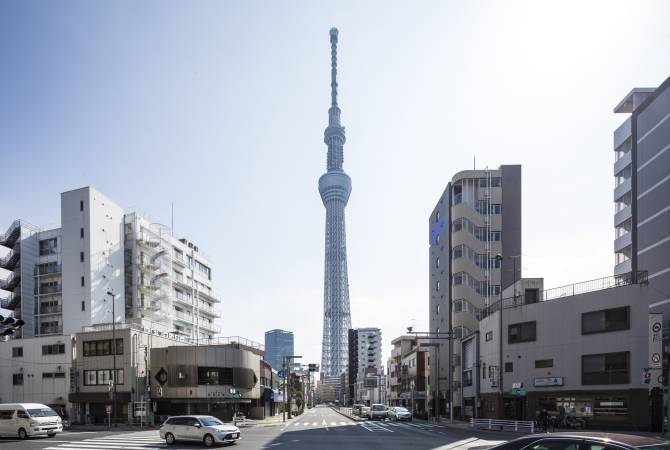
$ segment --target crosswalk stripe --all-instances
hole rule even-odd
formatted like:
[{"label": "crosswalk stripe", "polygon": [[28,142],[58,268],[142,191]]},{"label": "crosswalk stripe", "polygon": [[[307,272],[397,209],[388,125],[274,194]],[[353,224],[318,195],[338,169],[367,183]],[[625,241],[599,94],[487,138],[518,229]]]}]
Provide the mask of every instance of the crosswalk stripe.
[{"label": "crosswalk stripe", "polygon": [[347,425],[345,422],[340,422],[341,427],[342,426]]},{"label": "crosswalk stripe", "polygon": [[[44,450],[81,450],[85,449],[96,450],[101,447],[95,447],[88,445],[83,446],[72,443],[56,447],[48,447]],[[146,447],[134,446],[118,445],[120,446],[104,447],[105,448],[113,449],[130,450],[136,450],[159,449],[164,447]]]},{"label": "crosswalk stripe", "polygon": [[312,425],[312,426],[316,426],[319,424],[317,422],[313,422]]}]

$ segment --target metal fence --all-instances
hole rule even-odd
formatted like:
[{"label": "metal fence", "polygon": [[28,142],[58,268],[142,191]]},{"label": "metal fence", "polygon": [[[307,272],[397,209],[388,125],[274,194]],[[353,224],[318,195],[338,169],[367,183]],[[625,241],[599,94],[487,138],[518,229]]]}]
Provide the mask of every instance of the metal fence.
[{"label": "metal fence", "polygon": [[513,431],[534,433],[536,429],[535,423],[532,421],[516,421],[508,420],[486,419],[470,419],[471,428],[482,428],[492,430],[498,430],[502,431],[504,430]]}]

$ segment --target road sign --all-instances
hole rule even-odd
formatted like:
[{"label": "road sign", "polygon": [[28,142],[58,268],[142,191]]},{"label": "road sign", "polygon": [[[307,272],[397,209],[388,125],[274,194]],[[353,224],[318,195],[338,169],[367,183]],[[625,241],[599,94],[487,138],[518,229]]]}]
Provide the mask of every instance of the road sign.
[{"label": "road sign", "polygon": [[278,371],[277,376],[280,379],[284,379],[285,377],[284,371],[282,370],[283,371]]},{"label": "road sign", "polygon": [[106,405],[105,409],[107,414],[110,414],[112,411],[112,405],[108,405],[110,404]]},{"label": "road sign", "polygon": [[517,397],[523,397],[527,396],[527,390],[522,388],[515,388],[511,390],[511,395]]}]

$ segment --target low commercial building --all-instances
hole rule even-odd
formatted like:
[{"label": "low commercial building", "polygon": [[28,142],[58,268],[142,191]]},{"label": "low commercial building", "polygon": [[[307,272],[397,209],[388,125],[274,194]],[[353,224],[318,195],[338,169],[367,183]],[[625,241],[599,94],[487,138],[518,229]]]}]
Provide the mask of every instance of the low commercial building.
[{"label": "low commercial building", "polygon": [[272,372],[267,372],[267,365],[263,365],[264,348],[261,344],[238,337],[216,338],[210,345],[187,346],[173,345],[151,349],[151,379],[152,399],[155,403],[156,413],[161,416],[185,414],[206,414],[215,416],[230,422],[234,414],[241,414],[253,418],[263,418],[266,411],[272,411],[272,407],[266,404],[271,401],[268,391],[276,381],[272,380],[261,382],[261,372],[264,378]]},{"label": "low commercial building", "polygon": [[73,353],[73,342],[74,336],[69,335],[50,336],[18,339],[0,343],[0,403],[17,403],[28,402],[45,404],[51,407],[64,418],[70,417],[70,404],[66,395],[70,388]]},{"label": "low commercial building", "polygon": [[[150,381],[147,377],[147,369],[152,350],[168,346],[187,345],[186,339],[178,333],[164,333],[148,327],[125,323],[114,326],[110,324],[85,327],[84,331],[76,334],[75,357],[72,365],[69,400],[72,404],[72,419],[74,423],[104,423],[110,418],[120,423],[132,423],[146,420],[150,415],[148,406],[151,399],[149,389]],[[114,402],[113,394],[114,390],[116,398]]]},{"label": "low commercial building", "polygon": [[[463,380],[478,380],[474,387],[473,413],[477,417],[531,420],[543,409],[555,416],[570,414],[584,418],[589,426],[613,428],[657,429],[662,418],[662,395],[659,382],[662,369],[660,361],[660,336],[650,345],[650,320],[654,318],[648,314],[646,272],[633,272],[549,290],[531,286],[527,280],[522,280],[505,292],[502,303],[498,302],[485,312],[479,328],[479,355],[475,364],[463,365]],[[651,358],[650,347],[659,345],[658,356]]]},{"label": "low commercial building", "polygon": [[411,410],[416,414],[421,415],[428,414],[429,406],[428,402],[430,389],[429,382],[430,365],[429,352],[421,348],[417,339],[413,336],[400,336],[392,341],[393,348],[389,364],[389,389],[387,403],[392,406],[403,406]]}]

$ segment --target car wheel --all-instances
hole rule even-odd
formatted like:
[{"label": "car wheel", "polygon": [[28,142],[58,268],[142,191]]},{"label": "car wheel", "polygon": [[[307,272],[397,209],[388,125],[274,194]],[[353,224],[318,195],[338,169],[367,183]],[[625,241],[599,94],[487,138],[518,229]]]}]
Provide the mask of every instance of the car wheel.
[{"label": "car wheel", "polygon": [[24,428],[20,428],[18,431],[18,435],[20,439],[24,440],[28,439],[28,436],[26,431]]},{"label": "car wheel", "polygon": [[171,433],[166,433],[165,438],[167,444],[170,445],[174,445],[175,443],[175,438],[173,434]]},{"label": "car wheel", "polygon": [[50,438],[54,437],[56,435],[55,433],[51,433],[51,434],[46,435]]},{"label": "car wheel", "polygon": [[212,447],[214,444],[214,439],[212,435],[208,434],[206,436],[205,434],[203,441],[205,446],[208,447]]}]

